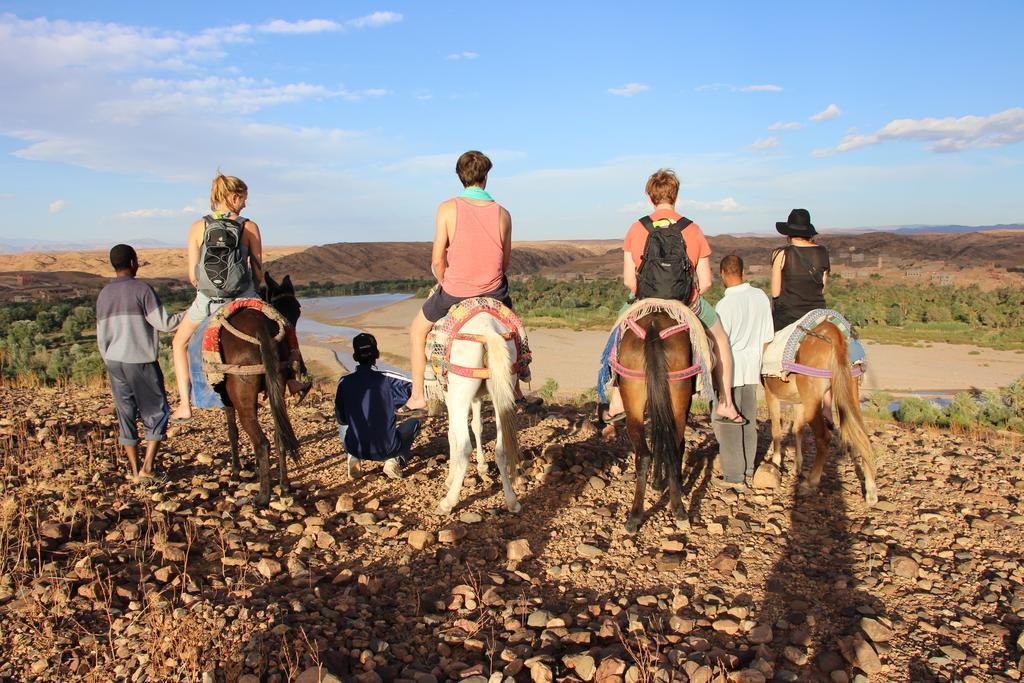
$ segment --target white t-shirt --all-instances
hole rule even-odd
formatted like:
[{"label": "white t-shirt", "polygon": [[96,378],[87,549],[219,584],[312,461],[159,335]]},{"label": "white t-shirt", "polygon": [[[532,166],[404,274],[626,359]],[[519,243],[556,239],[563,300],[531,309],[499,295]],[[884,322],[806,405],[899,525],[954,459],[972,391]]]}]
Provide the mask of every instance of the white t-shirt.
[{"label": "white t-shirt", "polygon": [[773,339],[774,333],[770,300],[762,290],[753,287],[748,283],[741,284],[726,288],[724,298],[716,305],[716,311],[730,342],[734,362],[732,386],[759,384],[763,349],[765,344]]}]

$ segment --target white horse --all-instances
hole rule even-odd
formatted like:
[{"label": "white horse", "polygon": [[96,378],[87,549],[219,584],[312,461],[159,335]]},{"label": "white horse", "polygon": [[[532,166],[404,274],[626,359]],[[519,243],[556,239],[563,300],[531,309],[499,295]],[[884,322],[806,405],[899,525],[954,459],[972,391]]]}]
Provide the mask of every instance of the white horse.
[{"label": "white horse", "polygon": [[513,365],[518,360],[515,341],[504,338],[511,331],[491,315],[481,311],[463,325],[451,347],[449,362],[452,367],[474,370],[486,370],[486,378],[462,376],[455,371],[448,372],[445,400],[449,419],[449,438],[450,456],[448,474],[446,479],[447,493],[438,503],[437,514],[449,515],[458,502],[472,451],[468,421],[472,408],[472,426],[477,446],[477,471],[483,479],[488,476],[482,440],[481,402],[485,392],[491,396],[496,418],[495,460],[499,471],[507,508],[510,512],[517,513],[522,509],[510,482],[519,469],[520,451],[516,433],[514,392],[517,374],[513,372]]}]

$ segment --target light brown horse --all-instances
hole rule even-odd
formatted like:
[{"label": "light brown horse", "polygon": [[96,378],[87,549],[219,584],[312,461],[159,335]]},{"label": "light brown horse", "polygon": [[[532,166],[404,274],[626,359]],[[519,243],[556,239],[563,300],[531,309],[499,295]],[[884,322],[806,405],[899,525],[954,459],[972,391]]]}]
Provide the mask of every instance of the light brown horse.
[{"label": "light brown horse", "polygon": [[777,377],[764,377],[765,392],[772,425],[772,463],[781,467],[782,452],[781,403],[795,404],[792,430],[795,452],[795,472],[800,476],[802,465],[801,431],[806,423],[810,425],[816,441],[816,456],[808,477],[798,488],[798,493],[805,494],[817,489],[828,452],[830,434],[823,415],[823,398],[831,388],[833,412],[843,448],[853,456],[863,478],[865,502],[873,506],[878,500],[876,484],[874,455],[860,411],[858,382],[853,377],[848,360],[848,344],[845,336],[835,324],[826,321],[818,324],[801,342],[795,359],[798,364],[830,372],[831,378],[791,373],[786,382]]},{"label": "light brown horse", "polygon": [[[686,424],[695,384],[693,360],[689,335],[672,317],[662,312],[654,312],[636,320],[635,327],[626,330],[618,346],[616,365],[621,393],[626,411],[626,429],[636,455],[636,483],[633,503],[626,522],[626,531],[634,534],[642,524],[646,483],[653,456],[655,468],[655,489],[663,489],[666,476],[668,481],[670,510],[676,525],[682,528],[689,528],[688,513],[681,500],[683,454]],[[645,434],[645,409],[651,420],[652,428],[650,449]]]}]

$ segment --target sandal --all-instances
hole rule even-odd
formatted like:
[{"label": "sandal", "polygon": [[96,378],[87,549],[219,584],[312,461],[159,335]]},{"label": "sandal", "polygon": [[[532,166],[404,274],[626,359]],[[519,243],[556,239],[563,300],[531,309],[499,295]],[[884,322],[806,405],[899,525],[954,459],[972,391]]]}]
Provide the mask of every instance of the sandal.
[{"label": "sandal", "polygon": [[516,405],[524,408],[535,407],[543,405],[544,403],[543,399],[537,396],[523,396],[515,400]]},{"label": "sandal", "polygon": [[738,426],[744,426],[749,424],[749,420],[740,416],[740,420],[734,420],[722,417],[716,415],[712,420],[712,424]]},{"label": "sandal", "polygon": [[403,406],[394,411],[397,418],[423,418],[427,416],[427,408],[418,408],[414,409]]},{"label": "sandal", "polygon": [[179,425],[189,424],[193,419],[191,416],[186,418],[176,417],[171,416],[169,419],[170,424]]}]

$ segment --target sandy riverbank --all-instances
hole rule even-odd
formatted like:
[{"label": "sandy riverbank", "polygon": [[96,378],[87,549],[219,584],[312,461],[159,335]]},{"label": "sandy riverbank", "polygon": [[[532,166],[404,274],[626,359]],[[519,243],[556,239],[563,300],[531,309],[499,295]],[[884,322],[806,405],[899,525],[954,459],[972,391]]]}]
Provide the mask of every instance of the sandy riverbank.
[{"label": "sandy riverbank", "polygon": [[[925,392],[946,393],[973,388],[985,389],[1005,386],[1024,373],[1024,353],[1001,351],[965,345],[927,344],[908,346],[881,344],[866,341],[865,345],[870,361],[869,371],[864,384],[866,389],[899,392]],[[598,330],[577,331],[566,329],[537,328],[530,330],[530,341],[534,354],[533,368],[534,388],[539,387],[548,378],[555,379],[562,393],[577,393],[593,387],[600,354],[608,334]],[[343,325],[365,330],[376,336],[380,347],[393,365],[408,368],[408,349],[407,326],[422,305],[422,299],[409,299],[361,315],[340,319],[321,318],[321,322]],[[335,360],[335,374],[341,373],[341,365]]]}]

